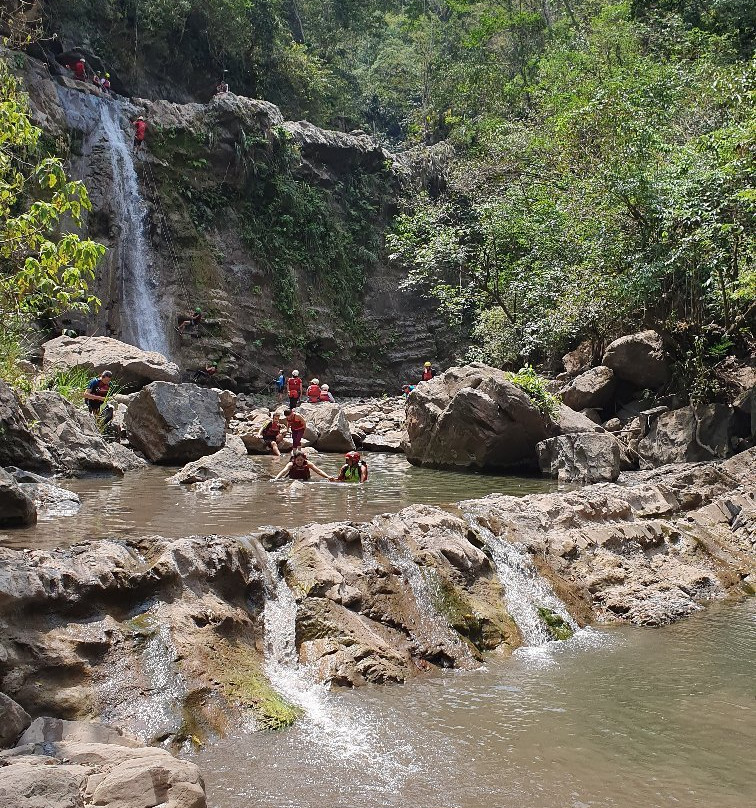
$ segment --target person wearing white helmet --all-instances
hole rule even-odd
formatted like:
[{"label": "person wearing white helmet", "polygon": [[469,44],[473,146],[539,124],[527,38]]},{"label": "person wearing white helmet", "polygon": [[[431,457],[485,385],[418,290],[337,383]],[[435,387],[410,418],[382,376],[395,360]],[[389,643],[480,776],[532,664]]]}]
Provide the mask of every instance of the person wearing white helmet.
[{"label": "person wearing white helmet", "polygon": [[320,395],[321,391],[319,379],[313,378],[306,392],[308,403],[315,404],[320,402]]},{"label": "person wearing white helmet", "polygon": [[329,385],[327,384],[321,384],[320,402],[326,402],[335,403],[335,400],[333,396],[330,392]]},{"label": "person wearing white helmet", "polygon": [[147,124],[143,116],[139,116],[136,120],[131,123],[135,130],[134,141],[134,147],[135,151],[140,149],[143,145],[146,134]]},{"label": "person wearing white helmet", "polygon": [[303,386],[301,378],[298,370],[293,370],[290,377],[287,381],[287,388],[289,399],[289,408],[293,410],[297,407],[300,402]]}]

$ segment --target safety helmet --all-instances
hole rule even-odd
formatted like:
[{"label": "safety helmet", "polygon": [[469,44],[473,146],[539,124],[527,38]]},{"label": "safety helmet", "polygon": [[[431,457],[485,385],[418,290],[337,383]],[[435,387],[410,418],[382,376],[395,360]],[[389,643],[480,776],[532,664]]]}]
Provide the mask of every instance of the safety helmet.
[{"label": "safety helmet", "polygon": [[81,57],[79,62],[86,63],[86,59],[83,57]]},{"label": "safety helmet", "polygon": [[353,460],[358,461],[360,460],[360,453],[356,451],[350,451],[345,454],[345,458]]},{"label": "safety helmet", "polygon": [[315,385],[319,385],[319,379],[315,378],[313,378],[311,382],[311,384]]},{"label": "safety helmet", "polygon": [[143,116],[139,116],[138,119],[140,121],[144,121],[144,117]]},{"label": "safety helmet", "polygon": [[194,310],[195,313],[201,313],[202,311],[201,307],[195,307]]},{"label": "safety helmet", "polygon": [[106,78],[110,78],[110,73],[106,72],[105,75]]},{"label": "safety helmet", "polygon": [[299,371],[297,370],[293,370],[292,373],[292,377],[298,377],[299,375]]},{"label": "safety helmet", "polygon": [[424,364],[424,367],[431,367],[432,365],[432,363],[428,361],[427,360]]},{"label": "safety helmet", "polygon": [[327,392],[329,389],[329,385],[327,384],[323,384],[320,389]]}]

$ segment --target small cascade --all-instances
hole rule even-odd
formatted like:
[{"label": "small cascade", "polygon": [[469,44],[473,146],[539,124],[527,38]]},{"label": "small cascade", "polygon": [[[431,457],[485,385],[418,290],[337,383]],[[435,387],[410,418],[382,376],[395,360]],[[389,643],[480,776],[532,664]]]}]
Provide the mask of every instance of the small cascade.
[{"label": "small cascade", "polygon": [[526,550],[522,545],[509,542],[499,537],[468,515],[468,521],[488,547],[500,581],[504,588],[507,608],[519,629],[525,646],[540,646],[555,639],[539,609],[556,616],[574,632],[578,630],[578,626],[569,614],[565,605],[556,595],[548,583],[536,570]]},{"label": "small cascade", "polygon": [[152,252],[145,234],[147,208],[140,192],[131,146],[121,126],[121,106],[119,101],[110,100],[101,104],[101,123],[108,142],[113,181],[112,204],[120,232],[116,247],[121,288],[123,340],[143,349],[157,351],[169,356],[169,342],[166,335],[165,318],[160,312],[156,298],[157,281],[154,276]]}]

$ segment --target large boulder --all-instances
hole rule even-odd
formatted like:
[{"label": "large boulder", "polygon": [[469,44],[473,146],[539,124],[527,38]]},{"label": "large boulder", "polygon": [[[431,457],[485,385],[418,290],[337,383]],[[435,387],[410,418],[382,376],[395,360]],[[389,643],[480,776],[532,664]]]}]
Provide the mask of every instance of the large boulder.
[{"label": "large boulder", "polygon": [[555,419],[558,434],[573,434],[587,432],[599,432],[603,431],[603,427],[588,417],[584,413],[575,411],[566,405],[562,403],[558,408]]},{"label": "large boulder", "polygon": [[606,481],[613,482],[618,478],[620,471],[620,446],[612,434],[592,432],[557,436],[540,442],[537,446],[539,465],[542,472],[565,482],[577,482],[590,483]]},{"label": "large boulder", "polygon": [[124,423],[130,443],[154,463],[185,463],[215,452],[224,447],[226,424],[217,392],[191,384],[175,384],[164,382],[153,382],[142,389],[129,404]]},{"label": "large boulder", "polygon": [[670,411],[661,411],[653,417],[645,413],[647,420],[644,436],[638,441],[637,452],[645,460],[656,465],[681,462],[693,462],[728,457],[733,454],[733,442],[737,437],[741,419],[733,408],[723,404],[711,404],[697,407],[690,406]]},{"label": "large boulder", "polygon": [[101,436],[95,420],[87,412],[77,408],[55,391],[34,392],[22,399],[0,379],[0,421],[3,427],[0,431],[0,466],[13,466],[45,472],[66,472],[76,474],[87,472],[123,474],[123,460]]},{"label": "large boulder", "polygon": [[566,405],[575,410],[582,410],[586,408],[594,408],[601,409],[609,403],[616,388],[616,381],[612,369],[605,366],[598,366],[576,376],[561,392],[561,398]]},{"label": "large boulder", "polygon": [[408,398],[407,423],[408,440],[405,450],[408,460],[415,465],[449,468],[480,469],[518,469],[537,468],[536,444],[556,433],[557,426],[543,415],[529,396],[509,381],[504,372],[479,363],[455,367],[416,388]]},{"label": "large boulder", "polygon": [[18,484],[13,476],[4,470],[0,468],[0,526],[9,527],[24,526],[36,523],[37,519],[37,511],[33,500],[19,488]]},{"label": "large boulder", "polygon": [[51,766],[31,762],[26,757],[23,761],[11,759],[10,764],[0,769],[0,803],[6,808],[84,808],[84,802],[81,793],[86,782],[86,770],[79,766]]},{"label": "large boulder", "polygon": [[179,382],[180,372],[177,365],[158,352],[146,351],[118,340],[107,337],[83,337],[73,338],[61,336],[43,344],[43,370],[48,373],[82,366],[95,376],[107,368],[112,371],[116,380],[119,384],[131,389],[138,389],[153,381]]},{"label": "large boulder", "polygon": [[12,746],[24,731],[31,724],[31,718],[27,712],[16,702],[4,693],[0,692],[0,749]]},{"label": "large boulder", "polygon": [[[214,480],[223,480],[228,483],[241,483],[258,481],[262,479],[267,479],[270,475],[251,457],[245,451],[242,455],[236,448],[227,446],[218,452],[187,464],[176,474],[168,478],[167,482],[181,484],[192,484]],[[243,449],[244,444],[237,438]]]},{"label": "large boulder", "polygon": [[619,338],[608,345],[603,357],[603,365],[613,370],[617,378],[644,389],[656,389],[670,380],[670,363],[661,335],[652,329]]},{"label": "large boulder", "polygon": [[344,452],[354,450],[355,446],[350,430],[349,424],[342,409],[339,405],[330,403],[321,403],[317,404],[303,404],[297,410],[307,422],[307,428],[304,436],[318,451],[333,452]]}]

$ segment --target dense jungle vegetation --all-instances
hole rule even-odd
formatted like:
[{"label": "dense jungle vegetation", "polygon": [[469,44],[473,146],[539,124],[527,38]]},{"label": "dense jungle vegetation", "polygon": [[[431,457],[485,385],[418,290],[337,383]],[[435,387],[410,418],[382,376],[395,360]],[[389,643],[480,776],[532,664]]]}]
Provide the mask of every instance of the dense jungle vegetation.
[{"label": "dense jungle vegetation", "polygon": [[407,269],[407,284],[439,300],[451,319],[472,335],[472,356],[503,366],[548,361],[586,337],[599,346],[624,330],[654,323],[678,344],[682,371],[707,395],[708,368],[730,352],[751,353],[756,300],[754,155],[756,151],[754,104],[756,4],[746,0],[205,0],[47,0],[41,4],[48,33],[67,20],[81,26],[93,48],[118,69],[125,83],[160,66],[204,101],[223,70],[234,92],[275,101],[287,116],[341,129],[365,128],[397,152],[412,147],[446,154],[449,175],[441,192],[406,200],[386,241],[391,258]]}]

